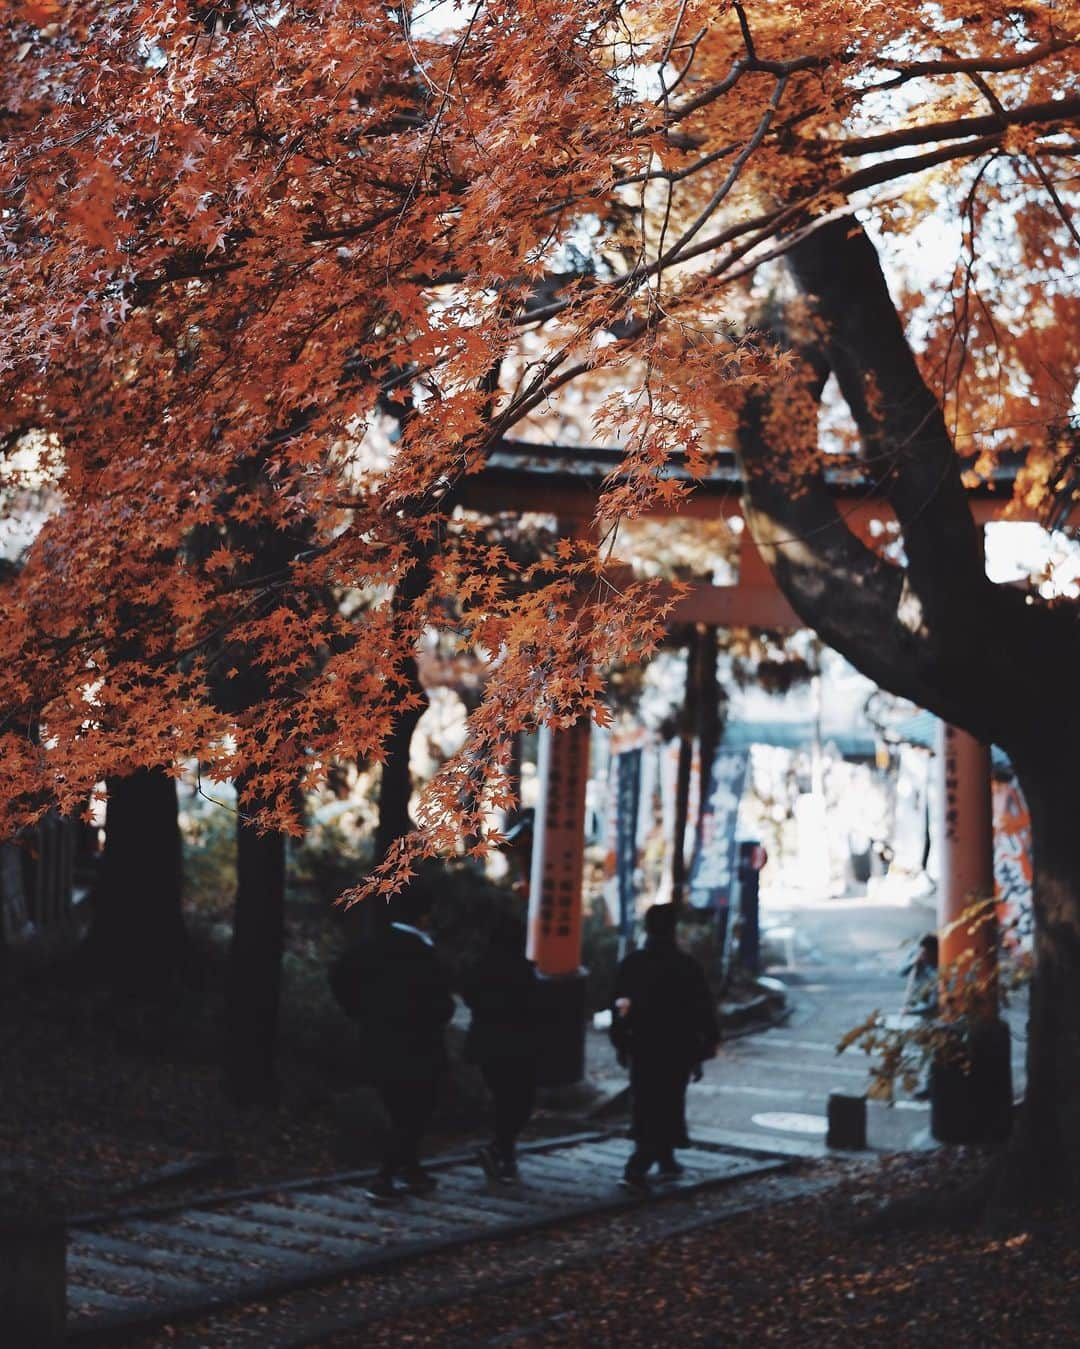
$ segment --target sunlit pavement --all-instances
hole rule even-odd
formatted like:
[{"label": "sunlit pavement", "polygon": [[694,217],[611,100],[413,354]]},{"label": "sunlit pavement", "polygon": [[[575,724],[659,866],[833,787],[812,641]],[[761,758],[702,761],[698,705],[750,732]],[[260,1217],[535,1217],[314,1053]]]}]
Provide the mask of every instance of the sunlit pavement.
[{"label": "sunlit pavement", "polygon": [[[901,905],[855,899],[806,902],[783,913],[769,911],[762,924],[794,929],[775,949],[790,945],[795,964],[773,966],[768,972],[788,985],[791,1014],[781,1026],[727,1040],[705,1070],[703,1081],[688,1090],[688,1117],[693,1135],[695,1126],[718,1130],[785,1151],[825,1154],[826,1107],[830,1091],[860,1096],[869,1087],[868,1057],[854,1048],[838,1055],[835,1048],[846,1032],[874,1012],[899,1013],[906,983],[900,972],[910,947],[934,925],[934,909],[922,903]],[[872,1150],[891,1151],[933,1146],[929,1134],[929,1105],[898,1089],[895,1105],[868,1103],[867,1143]],[[1006,1013],[1013,1031],[1014,1095],[1022,1089],[1025,1009],[1019,1001]]]}]

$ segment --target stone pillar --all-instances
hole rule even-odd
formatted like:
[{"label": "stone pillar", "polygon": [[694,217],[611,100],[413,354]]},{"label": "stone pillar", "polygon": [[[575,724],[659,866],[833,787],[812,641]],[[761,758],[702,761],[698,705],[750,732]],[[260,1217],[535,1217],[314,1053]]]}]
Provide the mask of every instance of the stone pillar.
[{"label": "stone pillar", "polygon": [[955,1042],[936,1055],[931,1069],[931,1131],[941,1141],[963,1143],[1004,1139],[1011,1129],[1012,1095],[1009,1031],[998,1015],[997,982],[997,932],[994,899],[991,749],[961,729],[939,722],[938,746],[940,855],[938,916],[942,1014],[945,1034]]},{"label": "stone pillar", "polygon": [[537,1079],[545,1086],[567,1085],[580,1081],[584,1074],[585,972],[581,966],[585,799],[589,765],[590,720],[583,718],[567,729],[540,728],[538,751],[539,796],[536,811],[529,896],[528,953],[541,978],[544,1014]]}]

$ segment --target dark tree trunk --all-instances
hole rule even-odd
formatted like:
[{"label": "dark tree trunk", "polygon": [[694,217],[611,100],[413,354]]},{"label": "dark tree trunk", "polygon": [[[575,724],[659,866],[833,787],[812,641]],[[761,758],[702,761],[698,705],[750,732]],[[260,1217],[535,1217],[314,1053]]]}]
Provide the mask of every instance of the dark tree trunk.
[{"label": "dark tree trunk", "polygon": [[226,1090],[237,1104],[273,1105],[277,1101],[278,1087],[275,1063],[278,1029],[281,961],[284,945],[285,835],[278,831],[259,832],[240,815],[237,828],[237,886],[226,1001]]},{"label": "dark tree trunk", "polygon": [[166,1000],[187,963],[188,946],[181,905],[182,858],[176,781],[159,768],[107,780],[106,840],[101,868],[95,888],[92,926],[84,952],[90,975],[99,975],[122,995]]},{"label": "dark tree trunk", "polygon": [[[414,705],[402,709],[384,746],[385,756],[382,766],[379,793],[379,807],[374,844],[374,861],[381,862],[413,828],[409,805],[413,785],[410,764],[411,741],[416,727],[429,702],[421,682],[416,657],[411,651],[402,664],[400,673],[402,685],[416,701]],[[423,594],[431,580],[427,548],[421,548],[414,563],[397,588],[392,602],[394,611],[404,623],[411,622],[411,606]],[[373,899],[347,910],[347,926],[352,938],[366,939],[376,935],[387,920],[386,905]]]},{"label": "dark tree trunk", "polygon": [[1077,823],[1074,777],[1080,744],[1074,737],[1071,744],[1050,740],[1028,761],[1017,756],[1020,779],[1031,813],[1034,870],[1035,964],[1030,991],[1026,1094],[1000,1197],[1011,1208],[1076,1192],[1080,1181],[1080,871],[1080,832]]},{"label": "dark tree trunk", "polygon": [[[416,727],[428,704],[419,676],[415,658],[410,655],[403,664],[402,673],[412,691],[421,700],[416,706],[400,712],[385,746],[386,757],[382,765],[379,793],[379,806],[374,845],[375,862],[383,860],[414,827],[408,808],[413,786],[410,764],[411,741]],[[350,940],[365,940],[377,936],[387,921],[387,905],[377,899],[372,898],[347,910],[346,925]]]},{"label": "dark tree trunk", "polygon": [[414,828],[408,808],[413,786],[410,765],[410,752],[413,733],[429,703],[419,679],[416,659],[410,655],[402,665],[402,675],[412,692],[420,700],[417,705],[401,712],[385,745],[386,757],[382,766],[379,799],[379,811],[375,839],[375,858],[381,861],[398,841]]},{"label": "dark tree trunk", "polygon": [[1080,662],[1080,626],[1075,605],[1047,606],[987,579],[979,536],[959,477],[959,464],[938,404],[922,380],[871,244],[852,219],[822,225],[791,253],[792,267],[813,311],[818,347],[805,350],[807,395],[817,397],[830,368],[835,374],[872,462],[869,469],[900,522],[907,564],[895,565],[877,555],[849,530],[819,467],[793,472],[792,465],[813,463],[817,442],[777,447],[771,437],[778,422],[812,428],[812,418],[770,418],[772,391],[762,390],[748,398],[739,431],[746,521],[782,589],[803,620],[871,679],[1009,752],[1030,804],[1035,868],[1035,969],[1031,992],[1027,1101],[1006,1169],[1007,1187],[1021,1203],[1080,1187],[1080,831],[1076,823],[1075,766],[1080,744],[1075,685]]},{"label": "dark tree trunk", "polygon": [[[237,884],[225,998],[223,1068],[225,1092],[238,1104],[274,1104],[279,1096],[275,1063],[278,1031],[281,961],[284,949],[285,833],[274,830],[260,832],[247,821],[282,800],[260,799],[250,785],[257,766],[253,762],[250,775],[240,774],[236,782],[239,812],[236,835]],[[284,526],[268,506],[284,483],[270,472],[270,452],[264,446],[236,464],[230,476],[230,490],[247,496],[253,508],[245,523],[232,522],[228,541],[249,558],[235,578],[237,582],[263,580],[285,572],[314,532],[309,517]],[[219,710],[243,722],[266,700],[275,696],[256,650],[230,629],[224,636],[210,665],[214,701]],[[334,602],[326,593],[294,593],[288,601],[293,617],[306,621]],[[186,545],[193,554],[204,556],[220,543],[216,526],[198,530]],[[305,429],[305,415],[296,413],[292,425],[281,433],[286,438]],[[297,674],[298,679],[315,672],[317,662],[313,654],[309,670]],[[286,786],[294,814],[298,819],[297,801]]]}]

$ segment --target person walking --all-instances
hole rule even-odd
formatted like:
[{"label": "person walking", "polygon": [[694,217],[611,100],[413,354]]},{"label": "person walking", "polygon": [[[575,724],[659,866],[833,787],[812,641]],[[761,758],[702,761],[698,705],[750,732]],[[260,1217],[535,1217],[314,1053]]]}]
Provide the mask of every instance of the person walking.
[{"label": "person walking", "polygon": [[939,942],[936,933],[929,933],[921,938],[914,958],[904,972],[908,976],[902,1013],[928,1019],[936,1018],[939,1008]]},{"label": "person walking", "polygon": [[489,1178],[507,1182],[517,1178],[516,1145],[519,1134],[532,1115],[536,1093],[537,1021],[538,1005],[536,972],[524,954],[524,928],[520,922],[506,914],[494,924],[486,950],[464,979],[463,994],[472,1016],[464,1047],[464,1060],[478,1065],[491,1096],[494,1120],[493,1141],[479,1151],[479,1160]]},{"label": "person walking", "polygon": [[[906,971],[907,979],[902,1015],[929,1023],[935,1021],[939,1011],[939,941],[936,933],[928,933],[921,938],[915,956]],[[912,1100],[929,1101],[931,1093],[931,1074],[929,1061],[924,1058],[918,1074],[918,1079],[912,1093]]]},{"label": "person walking", "polygon": [[611,1038],[621,1064],[629,1067],[632,1109],[632,1135],[636,1147],[627,1162],[621,1184],[640,1193],[649,1190],[648,1171],[656,1163],[663,1178],[675,1178],[684,1170],[675,1158],[675,1149],[688,1144],[685,1120],[685,1092],[692,1073],[699,1080],[703,1061],[715,1055],[719,1035],[713,1000],[702,968],[676,945],[676,909],[671,905],[653,905],[645,914],[645,947],[626,956],[618,966],[613,997]]},{"label": "person walking", "polygon": [[430,902],[425,890],[415,885],[391,902],[389,925],[384,932],[346,953],[332,972],[331,981],[338,1000],[362,1027],[366,1079],[376,1087],[389,1119],[389,1134],[380,1170],[365,1190],[368,1198],[377,1203],[392,1201],[403,1193],[424,1194],[436,1188],[437,1180],[420,1164],[420,1142],[434,1112],[447,1061],[444,1031],[455,1010],[448,979],[426,929]]}]

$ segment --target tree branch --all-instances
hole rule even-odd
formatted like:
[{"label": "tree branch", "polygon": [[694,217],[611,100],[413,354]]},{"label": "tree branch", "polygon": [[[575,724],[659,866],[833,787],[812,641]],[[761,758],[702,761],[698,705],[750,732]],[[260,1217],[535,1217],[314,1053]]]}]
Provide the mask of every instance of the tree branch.
[{"label": "tree branch", "polygon": [[1072,38],[1062,38],[1050,41],[1009,57],[947,58],[900,63],[882,62],[881,65],[899,72],[892,79],[870,87],[874,92],[896,87],[913,79],[936,75],[1004,73],[1027,68],[1051,56],[1077,46]]},{"label": "tree branch", "polygon": [[[849,528],[825,482],[814,430],[808,430],[806,444],[774,444],[776,412],[788,428],[794,423],[781,404],[786,390],[773,384],[751,394],[743,405],[737,433],[737,455],[743,479],[743,512],[751,537],[793,608],[808,625],[868,675],[918,701],[927,702],[921,667],[925,664],[924,633],[909,620],[904,572],[873,553]],[[820,351],[804,350],[806,365],[800,381],[815,403],[819,400],[829,370]]]},{"label": "tree branch", "polygon": [[1004,126],[1060,123],[1071,121],[1080,115],[1080,96],[1023,105],[997,113],[975,117],[952,119],[840,142],[800,142],[800,149],[807,153],[833,152],[847,158],[945,140],[955,140],[1001,132]]},{"label": "tree branch", "polygon": [[[985,581],[981,542],[966,501],[958,462],[940,405],[923,380],[908,343],[874,249],[862,228],[850,217],[842,217],[814,233],[789,255],[789,265],[816,314],[826,356],[852,413],[869,458],[889,466],[882,486],[900,521],[916,587],[930,601],[935,590],[961,596],[964,604]],[[937,585],[943,572],[951,577],[948,588]]]}]

